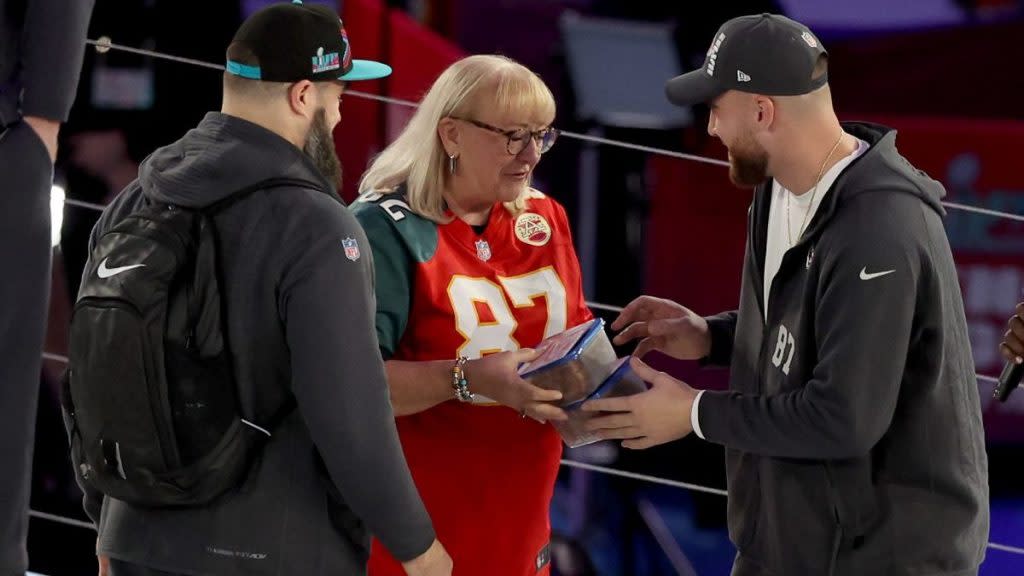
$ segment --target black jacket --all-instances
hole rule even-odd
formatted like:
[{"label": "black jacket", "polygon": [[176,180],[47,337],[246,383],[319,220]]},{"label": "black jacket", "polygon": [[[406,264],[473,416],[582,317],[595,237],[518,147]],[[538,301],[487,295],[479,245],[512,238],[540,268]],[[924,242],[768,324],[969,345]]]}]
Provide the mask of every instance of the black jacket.
[{"label": "black jacket", "polygon": [[14,123],[24,115],[38,116],[62,122],[66,120],[75,97],[84,55],[86,30],[95,0],[0,0],[0,126]]},{"label": "black jacket", "polygon": [[[255,421],[265,421],[279,406],[281,390],[292,390],[299,408],[279,427],[243,486],[202,509],[146,510],[107,497],[97,518],[97,500],[87,498],[87,510],[98,523],[101,554],[167,571],[199,575],[254,574],[364,574],[370,531],[396,556],[404,561],[423,553],[434,540],[433,529],[412,480],[399,444],[374,325],[375,305],[371,249],[360,226],[302,150],[264,128],[224,114],[212,113],[180,140],[153,153],[141,166],[139,180],[128,186],[106,210],[94,230],[91,243],[147,198],[189,207],[206,206],[242,188],[272,177],[309,181],[309,187],[280,187],[254,193],[217,215],[227,307],[227,327],[243,413]],[[345,239],[356,240],[357,256],[344,246]]]},{"label": "black jacket", "polygon": [[764,323],[763,276],[771,187],[770,181],[757,188],[750,213],[740,309],[708,319],[713,341],[709,362],[731,365],[730,392],[705,392],[699,403],[699,424],[706,439],[726,446],[730,536],[740,551],[734,575],[947,575],[972,573],[983,559],[989,531],[987,464],[978,389],[955,264],[943,229],[942,186],[911,166],[895,149],[895,132],[875,124],[844,124],[844,129],[872,146],[837,178],[801,241],[785,255],[771,288],[768,321]]}]

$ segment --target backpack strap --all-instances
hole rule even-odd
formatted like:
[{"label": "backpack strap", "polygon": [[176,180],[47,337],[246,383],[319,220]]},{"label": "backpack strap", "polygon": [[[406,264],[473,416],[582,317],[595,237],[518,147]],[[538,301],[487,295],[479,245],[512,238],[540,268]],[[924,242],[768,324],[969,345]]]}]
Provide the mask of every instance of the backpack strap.
[{"label": "backpack strap", "polygon": [[[214,239],[214,248],[218,255],[220,251],[219,240],[213,220],[213,216],[225,210],[258,191],[287,186],[313,190],[330,195],[319,187],[313,181],[291,178],[270,178],[258,182],[234,192],[222,199],[197,211],[209,220],[211,225]],[[243,419],[243,423],[265,434],[270,437],[275,430],[297,407],[296,399],[289,387],[283,400],[271,416],[263,422],[256,423]],[[226,318],[228,311],[227,302],[223,301],[225,294],[221,289],[221,309]],[[222,336],[229,354],[231,349],[229,337],[227,331],[223,330]],[[218,277],[219,286],[224,286],[223,278]],[[234,381],[234,368],[230,366],[231,377]],[[218,268],[217,273],[222,273]]]},{"label": "backpack strap", "polygon": [[[280,187],[289,186],[322,191],[314,182],[295,178],[269,178],[257,182],[238,190],[211,204],[194,210],[194,212],[204,217],[213,225],[213,216],[229,208],[257,191]],[[188,300],[188,313],[190,325],[194,323],[198,313],[196,308],[199,304],[189,295]],[[216,233],[214,229],[214,236],[216,242]],[[215,250],[220,251],[218,246]]]},{"label": "backpack strap", "polygon": [[238,202],[246,198],[255,192],[268,189],[287,186],[309,189],[323,192],[325,192],[312,181],[293,178],[270,178],[255,183],[251,185],[236,191],[221,199],[199,210],[203,215],[212,216],[232,206]]},{"label": "backpack strap", "polygon": [[242,423],[266,435],[269,439],[277,428],[297,407],[297,402],[293,393],[288,392],[287,396],[272,415],[266,420],[259,425],[242,418]]}]

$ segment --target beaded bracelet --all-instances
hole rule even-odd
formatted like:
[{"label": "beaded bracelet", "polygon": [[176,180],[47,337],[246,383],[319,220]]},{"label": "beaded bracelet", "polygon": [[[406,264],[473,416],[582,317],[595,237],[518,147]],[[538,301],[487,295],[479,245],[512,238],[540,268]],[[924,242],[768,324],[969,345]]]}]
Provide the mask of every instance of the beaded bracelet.
[{"label": "beaded bracelet", "polygon": [[455,398],[462,402],[471,402],[474,398],[473,394],[469,391],[469,384],[464,371],[464,366],[469,359],[463,356],[458,358],[455,364],[452,368],[452,387],[455,392]]}]

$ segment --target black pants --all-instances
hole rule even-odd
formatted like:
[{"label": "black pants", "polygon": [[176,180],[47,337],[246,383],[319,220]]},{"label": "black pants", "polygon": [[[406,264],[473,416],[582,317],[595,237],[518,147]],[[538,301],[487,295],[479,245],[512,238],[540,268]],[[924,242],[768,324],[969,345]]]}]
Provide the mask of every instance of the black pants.
[{"label": "black pants", "polygon": [[0,574],[21,574],[27,570],[26,537],[27,533],[34,423],[40,382],[41,358],[50,288],[51,247],[50,230],[50,196],[53,168],[44,144],[27,124],[18,121],[0,135],[0,259],[3,269],[0,285],[0,467],[4,471],[0,476]]}]

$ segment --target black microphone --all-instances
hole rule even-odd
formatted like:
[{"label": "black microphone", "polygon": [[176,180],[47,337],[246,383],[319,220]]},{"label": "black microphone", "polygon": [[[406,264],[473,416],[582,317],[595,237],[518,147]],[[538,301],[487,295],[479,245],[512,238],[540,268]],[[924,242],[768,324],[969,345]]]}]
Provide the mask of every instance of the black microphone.
[{"label": "black microphone", "polygon": [[1005,366],[999,378],[998,383],[993,393],[993,397],[998,399],[1001,402],[1005,402],[1013,390],[1018,387],[1024,374],[1024,364],[1018,364],[1013,361],[1008,361]]}]

